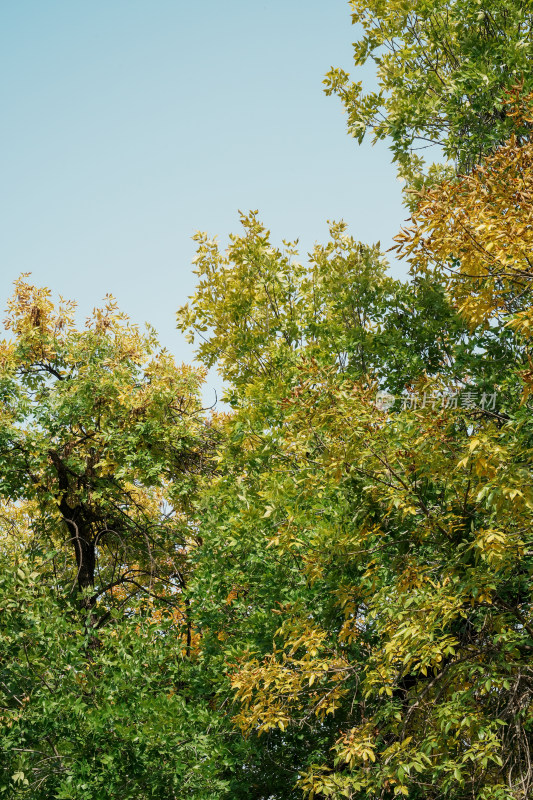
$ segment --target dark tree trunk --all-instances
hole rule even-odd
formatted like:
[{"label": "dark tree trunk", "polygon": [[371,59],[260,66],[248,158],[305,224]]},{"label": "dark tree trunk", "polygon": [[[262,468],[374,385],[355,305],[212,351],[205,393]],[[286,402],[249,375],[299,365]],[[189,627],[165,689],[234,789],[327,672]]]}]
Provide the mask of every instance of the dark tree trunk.
[{"label": "dark tree trunk", "polygon": [[95,550],[94,543],[85,536],[82,529],[76,537],[72,537],[75,550],[76,558],[78,585],[81,591],[94,586],[95,562]]},{"label": "dark tree trunk", "polygon": [[[60,509],[70,534],[70,542],[74,548],[77,571],[77,579],[78,589],[82,592],[94,586],[95,576],[95,562],[96,558],[94,541],[89,527],[83,518],[82,508],[71,508],[62,500],[60,504]],[[82,607],[89,608],[94,604],[93,598],[83,598]]]},{"label": "dark tree trunk", "polygon": [[[77,569],[77,581],[79,590],[82,591],[94,585],[95,567],[95,545],[92,537],[90,521],[81,504],[71,506],[67,499],[71,491],[70,483],[72,479],[65,465],[56,451],[52,449],[49,452],[49,457],[56,471],[58,480],[60,493],[58,497],[59,509],[70,533],[70,542],[74,547]],[[88,603],[84,601],[84,607],[89,607],[93,605],[94,601]]]}]

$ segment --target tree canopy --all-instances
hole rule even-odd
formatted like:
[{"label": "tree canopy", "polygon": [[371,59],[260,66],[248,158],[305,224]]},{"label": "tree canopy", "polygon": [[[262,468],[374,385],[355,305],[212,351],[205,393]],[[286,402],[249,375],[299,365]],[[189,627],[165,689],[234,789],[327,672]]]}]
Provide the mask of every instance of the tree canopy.
[{"label": "tree canopy", "polygon": [[[526,800],[533,794],[533,555],[531,230],[532,166],[531,5],[523,2],[375,2],[351,1],[363,37],[355,46],[356,65],[377,61],[379,90],[368,95],[339,69],[327,76],[327,90],[342,96],[352,134],[387,138],[404,175],[411,220],[397,235],[394,251],[409,268],[408,280],[393,279],[380,247],[355,240],[344,221],[329,222],[329,239],[304,256],[292,240],[277,245],[255,211],[241,215],[241,229],[225,249],[203,232],[196,235],[196,292],[178,312],[178,328],[197,344],[198,366],[177,365],[150,328],[143,332],[122,315],[111,297],[80,327],[71,302],[52,303],[50,290],[33,286],[25,275],[16,282],[0,352],[0,791],[5,798],[119,800],[278,800],[301,799]],[[226,384],[224,410],[202,408],[200,391],[207,369],[216,366]],[[454,164],[424,170],[415,148],[417,141],[436,144]]]},{"label": "tree canopy", "polygon": [[[360,143],[369,131],[374,141],[388,139],[401,173],[415,181],[422,168],[424,151],[439,152],[452,161],[459,172],[469,171],[490,150],[507,140],[516,129],[516,120],[506,112],[505,100],[508,92],[520,81],[526,94],[533,88],[530,64],[533,53],[533,4],[529,0],[394,0],[351,0],[352,18],[358,29],[353,55],[356,68],[370,61],[376,65],[377,88],[366,92],[361,80],[352,80],[345,70],[333,67],[325,78],[326,92],[339,96],[347,112],[348,130]],[[529,136],[530,124],[528,120],[519,134]]]}]

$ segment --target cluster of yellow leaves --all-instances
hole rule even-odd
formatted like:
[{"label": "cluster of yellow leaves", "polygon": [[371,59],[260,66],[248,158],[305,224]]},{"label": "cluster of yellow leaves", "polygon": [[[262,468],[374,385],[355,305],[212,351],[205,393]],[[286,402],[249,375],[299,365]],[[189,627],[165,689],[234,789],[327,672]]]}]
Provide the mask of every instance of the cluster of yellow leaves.
[{"label": "cluster of yellow leaves", "polygon": [[30,284],[26,280],[30,273],[24,273],[15,283],[15,291],[8,301],[8,316],[4,322],[5,327],[17,335],[46,332],[51,336],[58,335],[62,330],[74,328],[74,316],[76,305],[73,301],[65,301],[61,298],[59,307],[57,311],[51,298],[51,290],[45,287],[36,287]]},{"label": "cluster of yellow leaves", "polygon": [[342,654],[327,651],[325,645],[329,633],[310,623],[296,620],[286,621],[276,635],[284,638],[284,647],[280,649],[274,648],[273,652],[259,663],[256,659],[245,660],[232,678],[232,686],[241,705],[241,710],[235,718],[236,724],[246,733],[254,730],[260,734],[274,727],[284,730],[293,718],[294,710],[306,705],[310,717],[324,718],[327,714],[334,714],[346,692],[342,685],[344,677],[352,669]]},{"label": "cluster of yellow leaves", "polygon": [[401,591],[401,577],[398,582],[395,600],[389,600],[385,595],[370,613],[370,618],[376,619],[385,643],[380,651],[375,653],[374,670],[369,675],[367,691],[369,695],[376,689],[378,695],[392,696],[391,685],[398,672],[427,675],[431,671],[435,671],[446,656],[455,654],[459,644],[455,637],[444,631],[456,618],[464,616],[462,594],[456,591],[450,581],[446,580],[440,585],[426,577],[417,590]]},{"label": "cluster of yellow leaves", "polygon": [[[412,224],[402,230],[395,240],[398,244],[392,249],[410,259],[414,273],[435,270],[439,273],[448,275],[448,286],[458,306],[473,328],[499,315],[516,312],[519,299],[530,295],[533,279],[533,265],[531,259],[533,248],[533,141],[521,140],[513,135],[507,143],[500,147],[469,174],[442,183],[418,195],[419,202],[412,216]],[[520,116],[522,124],[532,126],[532,95],[520,101],[514,96],[510,98],[511,113]],[[528,335],[533,331],[533,311],[529,307],[517,313],[511,324]]]},{"label": "cluster of yellow leaves", "polygon": [[32,529],[32,519],[36,516],[38,509],[37,503],[33,500],[28,500],[15,502],[0,498],[0,553],[7,554],[10,561],[16,562],[18,558],[31,543],[35,535]]}]

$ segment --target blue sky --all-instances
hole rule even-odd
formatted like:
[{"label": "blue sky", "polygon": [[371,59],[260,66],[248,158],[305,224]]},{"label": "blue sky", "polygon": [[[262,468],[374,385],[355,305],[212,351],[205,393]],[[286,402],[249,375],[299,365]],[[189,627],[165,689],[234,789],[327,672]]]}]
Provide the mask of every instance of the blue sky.
[{"label": "blue sky", "polygon": [[110,291],[135,322],[150,321],[178,360],[192,360],[191,348],[175,328],[175,311],[194,290],[192,233],[201,228],[225,241],[229,233],[238,230],[238,210],[257,209],[276,240],[300,238],[303,252],[327,237],[327,219],[345,219],[356,238],[389,246],[406,214],[401,204],[400,187],[386,147],[359,146],[347,136],[340,102],[322,93],[322,78],[330,65],[351,67],[351,42],[357,37],[346,0],[286,0],[185,3],[180,0],[21,0],[3,4],[0,13],[1,103],[2,107],[0,279],[1,307],[10,295],[12,281],[22,272],[32,272],[34,282],[49,286],[54,293],[78,300],[81,319]]}]

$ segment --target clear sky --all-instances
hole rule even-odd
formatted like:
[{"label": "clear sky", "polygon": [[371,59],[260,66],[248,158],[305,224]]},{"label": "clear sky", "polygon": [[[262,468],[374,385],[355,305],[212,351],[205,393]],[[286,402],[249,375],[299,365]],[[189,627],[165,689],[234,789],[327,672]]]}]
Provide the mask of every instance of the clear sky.
[{"label": "clear sky", "polygon": [[276,240],[300,238],[304,252],[327,236],[326,220],[345,218],[356,238],[389,246],[406,214],[401,204],[400,187],[386,147],[359,146],[347,135],[340,101],[322,94],[322,77],[331,65],[351,68],[351,43],[356,37],[346,0],[271,0],[267,2],[204,0],[200,3],[177,0],[20,0],[0,4],[0,41],[2,132],[1,173],[0,300],[4,308],[12,282],[22,272],[31,272],[34,281],[78,302],[82,319],[110,291],[134,321],[153,323],[162,341],[180,360],[192,360],[191,348],[175,328],[175,311],[194,290],[192,233],[201,228],[225,241],[228,234],[239,229],[238,210],[257,209]]}]

